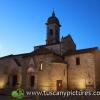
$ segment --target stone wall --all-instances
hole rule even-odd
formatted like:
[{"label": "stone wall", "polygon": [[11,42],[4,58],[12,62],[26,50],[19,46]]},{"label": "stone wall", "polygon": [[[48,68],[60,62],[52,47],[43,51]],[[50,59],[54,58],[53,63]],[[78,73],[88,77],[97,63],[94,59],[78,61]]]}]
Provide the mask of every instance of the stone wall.
[{"label": "stone wall", "polygon": [[[44,55],[35,55],[34,58],[36,62],[35,61],[36,67],[36,71],[35,69],[36,73],[35,76],[36,78],[35,79],[36,89],[42,90],[46,90],[47,88],[45,87],[48,87],[48,90],[56,90],[56,88],[55,83],[56,85],[55,81],[60,79],[57,77],[58,73],[60,77],[60,73],[58,69],[59,68],[61,68],[60,71],[64,71],[63,68],[63,66],[66,66],[62,63],[63,64],[59,63],[58,64],[53,62],[58,61],[60,61],[61,63],[62,59],[62,58],[56,55],[52,54],[46,54]],[[42,72],[40,69],[42,63],[43,68]],[[56,75],[56,80],[52,79],[54,77],[55,77]],[[53,76],[53,72],[55,75],[55,76]],[[65,72],[61,73],[62,74]]]},{"label": "stone wall", "polygon": [[66,74],[67,76],[66,69],[66,65],[61,63],[44,63],[43,66],[43,70],[39,71],[38,72],[37,82],[37,86],[39,90],[44,90],[49,91],[50,90],[54,91],[57,90],[57,80],[62,80],[62,87],[63,85],[62,89],[66,89],[67,87],[67,79]]},{"label": "stone wall", "polygon": [[95,50],[94,55],[95,53],[95,73],[96,83],[95,81],[96,85],[96,89],[99,90],[100,90],[100,54],[99,50]]},{"label": "stone wall", "polygon": [[61,54],[61,47],[60,43],[58,44],[50,45],[44,46],[47,48],[58,54]]},{"label": "stone wall", "polygon": [[71,36],[69,35],[67,36],[62,38],[61,41],[60,46],[61,44],[61,50],[62,54],[63,54],[68,51],[75,51],[76,50],[76,46]]},{"label": "stone wall", "polygon": [[[68,62],[68,85],[69,89],[84,89],[88,88],[86,89],[90,88],[88,89],[92,88],[91,89],[95,88],[95,61],[94,54],[90,53],[82,53],[84,54],[80,54],[72,55],[67,57],[66,55],[65,60],[66,61]],[[76,57],[79,57],[80,59],[80,65],[76,65]]]}]

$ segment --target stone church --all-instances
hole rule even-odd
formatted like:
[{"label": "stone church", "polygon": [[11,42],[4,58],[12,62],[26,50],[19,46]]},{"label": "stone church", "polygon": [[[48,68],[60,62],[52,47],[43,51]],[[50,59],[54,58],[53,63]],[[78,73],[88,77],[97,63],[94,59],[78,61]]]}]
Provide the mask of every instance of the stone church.
[{"label": "stone church", "polygon": [[97,47],[89,48],[78,50],[76,49],[76,45],[73,40],[70,34],[65,37],[60,38],[60,29],[61,25],[57,17],[56,16],[54,10],[52,14],[48,19],[46,25],[47,30],[46,34],[47,34],[46,40],[46,44],[38,46],[35,46],[33,51],[29,53],[23,54],[14,55],[10,55],[3,57],[0,58],[0,89],[11,88],[21,87],[25,89],[42,90],[48,91],[73,90],[78,89],[76,90],[85,89],[93,90],[100,89],[100,53],[98,48]]}]

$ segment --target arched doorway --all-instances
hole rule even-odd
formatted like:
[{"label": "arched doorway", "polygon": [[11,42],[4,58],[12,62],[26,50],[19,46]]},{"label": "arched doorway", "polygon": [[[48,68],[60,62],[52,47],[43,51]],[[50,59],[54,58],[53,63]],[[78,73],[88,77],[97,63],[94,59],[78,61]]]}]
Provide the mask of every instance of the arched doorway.
[{"label": "arched doorway", "polygon": [[28,84],[30,88],[34,88],[35,86],[35,71],[33,67],[29,67],[27,70],[28,77],[29,81]]},{"label": "arched doorway", "polygon": [[34,87],[35,83],[35,76],[31,75],[33,76],[30,76],[30,86],[33,87]]}]

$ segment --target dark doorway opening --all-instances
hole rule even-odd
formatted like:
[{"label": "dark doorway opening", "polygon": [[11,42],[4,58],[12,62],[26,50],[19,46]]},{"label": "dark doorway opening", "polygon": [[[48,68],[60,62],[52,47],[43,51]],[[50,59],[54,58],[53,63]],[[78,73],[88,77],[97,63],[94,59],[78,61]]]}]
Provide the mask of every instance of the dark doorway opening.
[{"label": "dark doorway opening", "polygon": [[35,79],[34,75],[33,77],[32,75],[30,78],[30,86],[33,87],[34,87]]},{"label": "dark doorway opening", "polygon": [[8,75],[7,83],[7,87],[9,87],[10,83],[10,77]]},{"label": "dark doorway opening", "polygon": [[13,75],[12,78],[12,85],[14,88],[17,84],[17,82],[18,78],[17,75]]}]

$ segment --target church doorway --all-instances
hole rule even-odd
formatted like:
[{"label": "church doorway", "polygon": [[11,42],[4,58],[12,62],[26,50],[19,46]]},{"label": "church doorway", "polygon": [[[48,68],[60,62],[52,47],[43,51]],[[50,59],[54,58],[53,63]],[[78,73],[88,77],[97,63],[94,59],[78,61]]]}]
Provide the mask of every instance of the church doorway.
[{"label": "church doorway", "polygon": [[57,80],[56,87],[57,85],[57,91],[61,91],[62,89],[62,80]]},{"label": "church doorway", "polygon": [[18,79],[17,75],[13,75],[12,78],[12,86],[14,87],[18,85]]},{"label": "church doorway", "polygon": [[35,81],[35,76],[30,76],[30,86],[33,87],[34,87]]}]

